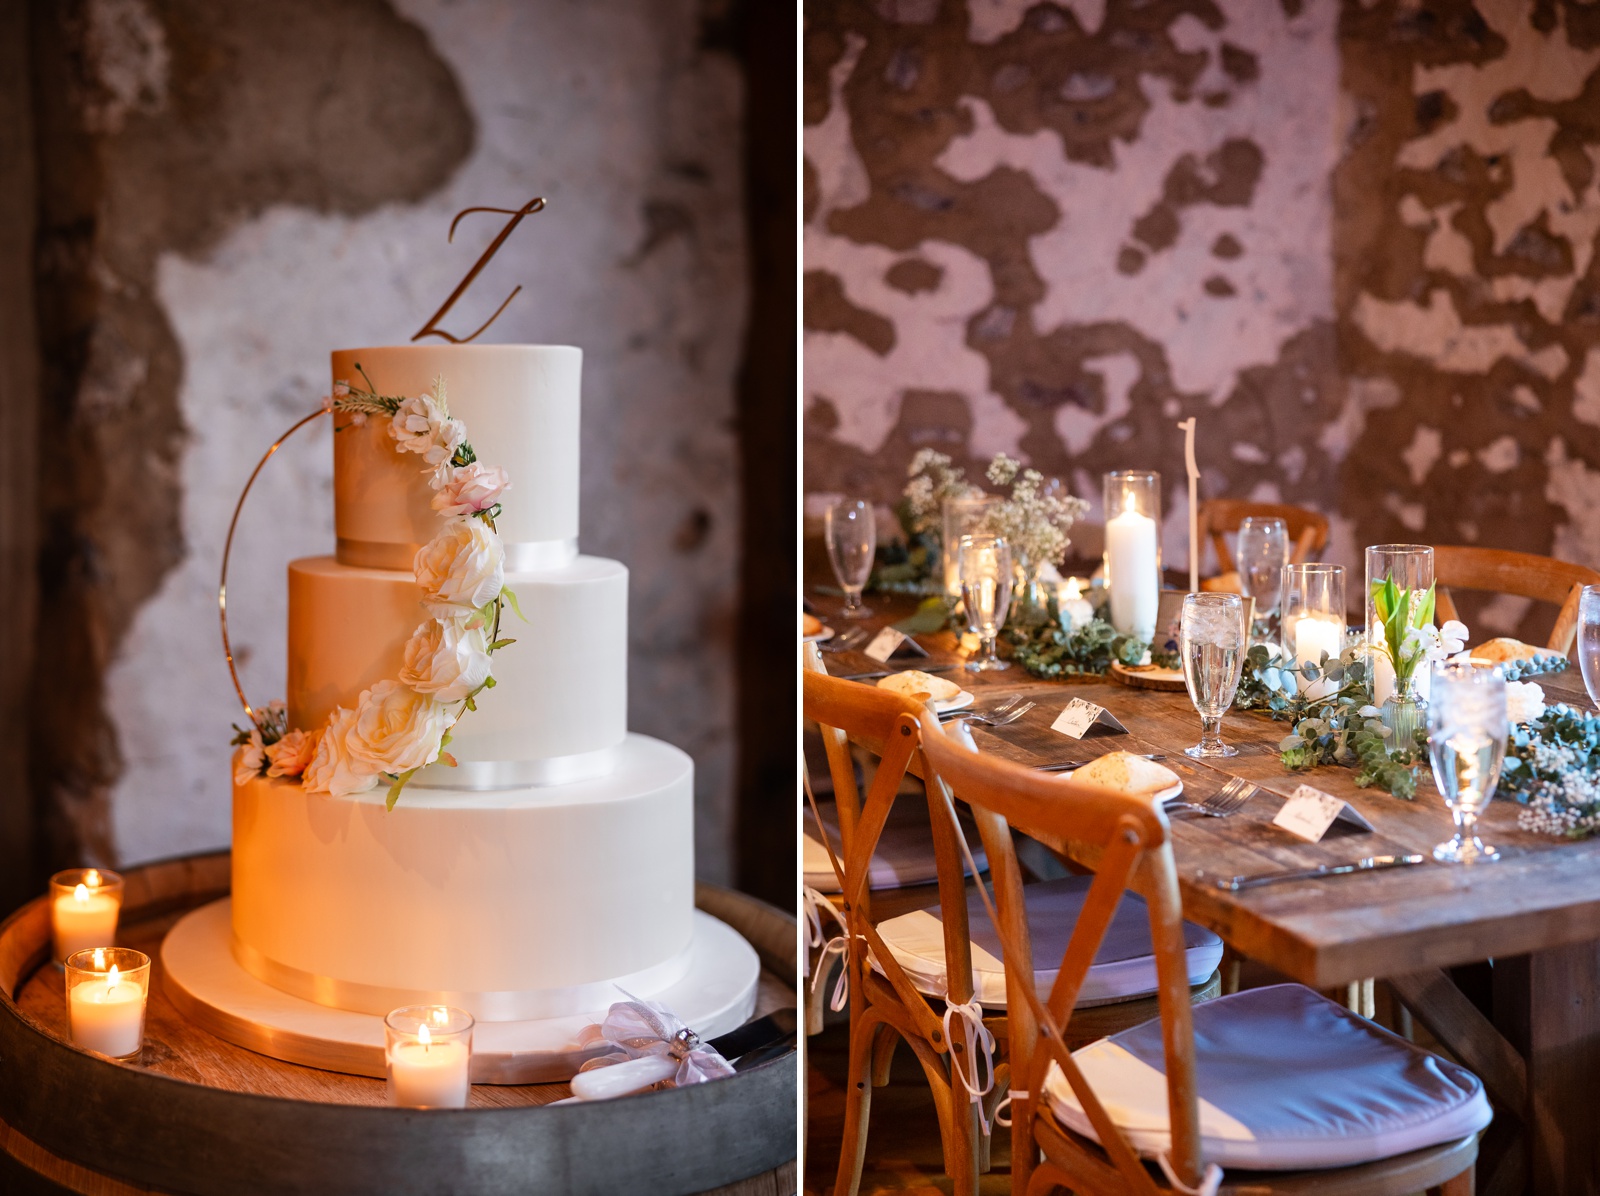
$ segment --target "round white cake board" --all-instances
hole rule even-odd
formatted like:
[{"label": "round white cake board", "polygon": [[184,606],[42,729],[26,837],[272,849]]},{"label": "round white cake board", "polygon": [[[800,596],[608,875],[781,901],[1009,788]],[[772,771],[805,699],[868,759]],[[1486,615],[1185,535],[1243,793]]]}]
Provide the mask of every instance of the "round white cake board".
[{"label": "round white cake board", "polygon": [[[380,1017],[326,1007],[281,992],[250,975],[236,962],[231,949],[231,901],[225,898],[189,913],[169,931],[161,950],[167,996],[181,1012],[210,1033],[261,1054],[321,1069],[381,1078],[385,1075],[383,1022]],[[660,991],[630,993],[663,1004],[704,1039],[740,1027],[754,1013],[760,965],[756,952],[736,931],[717,919],[696,909],[689,968],[684,978]],[[604,1016],[604,1008],[589,1013],[536,1021],[478,1022],[473,1031],[472,1082],[497,1085],[569,1081],[586,1059],[606,1051],[578,1047],[578,1033]],[[616,1000],[628,999],[619,989]]]}]

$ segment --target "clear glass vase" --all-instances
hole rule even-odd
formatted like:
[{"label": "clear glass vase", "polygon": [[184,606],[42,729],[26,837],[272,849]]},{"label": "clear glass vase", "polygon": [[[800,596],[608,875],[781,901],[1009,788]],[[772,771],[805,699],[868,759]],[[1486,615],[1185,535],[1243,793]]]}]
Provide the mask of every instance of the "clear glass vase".
[{"label": "clear glass vase", "polygon": [[1417,747],[1416,736],[1426,723],[1427,703],[1418,696],[1415,679],[1411,679],[1387,698],[1380,708],[1380,717],[1383,723],[1391,732],[1389,739],[1389,750],[1391,754],[1397,751],[1415,751]]}]

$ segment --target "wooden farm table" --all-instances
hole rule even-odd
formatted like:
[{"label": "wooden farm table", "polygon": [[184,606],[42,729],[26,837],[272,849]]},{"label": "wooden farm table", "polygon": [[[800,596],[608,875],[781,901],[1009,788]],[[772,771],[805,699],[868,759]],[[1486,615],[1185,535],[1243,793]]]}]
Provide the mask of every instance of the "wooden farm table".
[{"label": "wooden farm table", "polygon": [[[998,729],[973,727],[981,750],[1025,765],[1088,759],[1115,749],[1165,754],[1165,765],[1183,776],[1186,799],[1202,800],[1236,774],[1260,787],[1245,807],[1230,818],[1178,817],[1173,820],[1174,847],[1186,917],[1221,934],[1235,950],[1312,987],[1329,988],[1368,978],[1386,978],[1417,1017],[1483,1079],[1501,1112],[1479,1158],[1480,1193],[1600,1193],[1600,1137],[1592,1113],[1600,1085],[1600,842],[1572,842],[1519,830],[1515,803],[1495,800],[1480,821],[1481,837],[1502,852],[1498,862],[1465,868],[1433,864],[1227,893],[1211,878],[1412,852],[1427,854],[1452,834],[1452,819],[1429,778],[1422,779],[1415,802],[1355,787],[1353,771],[1335,765],[1292,774],[1282,766],[1276,746],[1288,727],[1257,713],[1231,712],[1222,733],[1240,755],[1203,764],[1182,754],[1199,739],[1200,722],[1186,694],[1134,688],[1103,681],[1040,682],[1015,666],[1003,672],[960,673],[980,711],[1015,692],[1038,703],[1022,720]],[[1334,827],[1320,844],[1308,844],[1269,824],[1288,794],[1303,782],[1349,802],[1375,826],[1371,834]],[[1049,728],[1071,697],[1084,697],[1114,712],[1131,734],[1104,734],[1099,727],[1079,742]],[[1492,960],[1492,1013],[1481,1012],[1444,969]],[[1549,699],[1590,706],[1575,670],[1539,679]],[[857,653],[839,652],[824,657],[833,675],[884,668]],[[961,660],[952,636],[923,637],[935,664]],[[1080,864],[1093,864],[1075,843],[1045,843]],[[907,613],[881,601],[872,604],[891,618]],[[826,617],[836,609],[824,598],[813,601]]]}]

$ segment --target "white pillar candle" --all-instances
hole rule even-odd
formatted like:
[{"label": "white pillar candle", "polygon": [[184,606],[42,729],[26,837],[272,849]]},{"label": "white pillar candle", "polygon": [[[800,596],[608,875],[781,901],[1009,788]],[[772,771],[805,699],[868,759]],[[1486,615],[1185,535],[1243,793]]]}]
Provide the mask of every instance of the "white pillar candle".
[{"label": "white pillar candle", "polygon": [[1116,631],[1148,640],[1153,634],[1157,615],[1160,580],[1158,571],[1157,532],[1155,520],[1130,507],[1107,522],[1106,533],[1109,570],[1111,622]]},{"label": "white pillar candle", "polygon": [[79,883],[72,892],[58,895],[53,903],[52,920],[56,959],[63,960],[77,951],[113,946],[120,908],[120,896]]},{"label": "white pillar candle", "polygon": [[75,985],[69,989],[69,1025],[72,1042],[80,1047],[113,1057],[123,1057],[139,1052],[142,1042],[146,997],[145,987],[137,981],[121,977],[114,965],[105,978]]},{"label": "white pillar candle", "polygon": [[1372,685],[1375,704],[1381,706],[1396,691],[1396,675],[1395,670],[1384,648],[1374,645],[1371,650],[1372,672]]},{"label": "white pillar candle", "polygon": [[388,1060],[391,1102],[399,1106],[460,1108],[466,1105],[470,1087],[470,1051],[467,1043],[457,1040],[431,1041],[427,1025],[419,1027],[417,1041],[395,1042],[389,1047]]},{"label": "white pillar candle", "polygon": [[1294,629],[1295,661],[1297,666],[1310,662],[1320,664],[1324,652],[1330,660],[1336,660],[1341,653],[1344,630],[1342,620],[1323,616],[1307,615],[1297,621]]}]

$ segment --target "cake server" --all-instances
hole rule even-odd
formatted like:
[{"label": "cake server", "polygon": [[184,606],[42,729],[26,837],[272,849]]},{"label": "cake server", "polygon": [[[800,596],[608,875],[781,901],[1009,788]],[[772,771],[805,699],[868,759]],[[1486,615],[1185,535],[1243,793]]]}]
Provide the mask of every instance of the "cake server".
[{"label": "cake server", "polygon": [[[570,1081],[574,1097],[585,1101],[615,1098],[642,1090],[660,1081],[672,1078],[678,1070],[678,1061],[669,1055],[650,1055],[579,1073]],[[741,1071],[739,1064],[747,1057],[757,1063],[756,1056],[768,1057],[767,1048],[783,1046],[787,1050],[787,1041],[794,1038],[797,1026],[797,1014],[795,1008],[786,1008],[752,1021],[728,1033],[709,1040],[706,1044]]]}]

